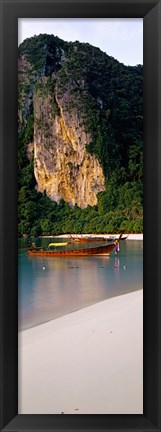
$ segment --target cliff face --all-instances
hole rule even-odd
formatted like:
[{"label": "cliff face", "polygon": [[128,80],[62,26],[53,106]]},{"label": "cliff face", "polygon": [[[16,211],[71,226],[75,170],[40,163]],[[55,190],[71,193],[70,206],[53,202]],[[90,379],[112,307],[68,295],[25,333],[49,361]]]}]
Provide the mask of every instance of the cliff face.
[{"label": "cliff face", "polygon": [[[52,200],[58,202],[62,199],[72,206],[76,204],[81,208],[97,205],[98,201],[98,193],[107,191],[110,178],[115,179],[121,173],[120,181],[130,183],[135,175],[135,181],[140,175],[135,167],[140,167],[140,156],[142,149],[142,67],[138,66],[134,68],[125,66],[89,44],[73,43],[67,43],[54,36],[44,35],[39,35],[24,41],[19,48],[19,106],[18,110],[19,118],[19,166],[21,182],[23,188],[23,169],[27,167],[34,170],[37,191],[44,193]],[[116,206],[112,194],[110,201]]]},{"label": "cliff face", "polygon": [[53,200],[59,202],[62,198],[72,206],[76,204],[83,209],[88,205],[94,206],[97,202],[97,193],[104,190],[104,177],[101,165],[94,155],[87,153],[86,146],[91,140],[90,134],[86,132],[83,122],[76,107],[70,113],[66,108],[66,101],[70,99],[68,93],[59,100],[56,89],[54,93],[49,90],[49,79],[45,76],[39,83],[39,87],[34,93],[34,172],[37,184],[37,191],[44,192]]}]

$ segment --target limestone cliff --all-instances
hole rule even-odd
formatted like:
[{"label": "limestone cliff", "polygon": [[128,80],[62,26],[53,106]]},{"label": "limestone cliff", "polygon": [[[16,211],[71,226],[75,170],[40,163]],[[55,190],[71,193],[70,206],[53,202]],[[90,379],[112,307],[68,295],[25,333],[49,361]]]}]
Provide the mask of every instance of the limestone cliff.
[{"label": "limestone cliff", "polygon": [[[139,199],[142,204],[143,104],[142,90],[143,86],[143,70],[141,64],[135,67],[123,65],[99,49],[87,43],[73,42],[66,42],[53,35],[40,34],[24,41],[19,47],[18,61],[19,65],[18,86],[19,95],[18,102],[18,157],[20,200],[22,212],[21,219],[27,221],[25,231],[29,231],[31,212],[28,214],[24,203],[29,201],[29,207],[33,203],[33,215],[36,216],[36,200],[41,201],[39,213],[47,201],[61,211],[61,205],[57,206],[55,202],[59,202],[62,199],[72,207],[76,204],[82,209],[88,206],[97,207],[89,210],[98,212],[95,219],[96,229],[100,213],[122,208],[129,206],[133,200],[133,194],[128,194],[126,188],[130,188],[131,182],[139,182],[139,192],[135,201]],[[38,227],[37,232],[45,232],[44,228]],[[87,210],[80,210],[81,214],[85,214]],[[125,197],[129,200],[123,205]],[[54,211],[51,219],[56,217]],[[124,188],[121,196],[121,187]],[[49,201],[46,195],[54,202]],[[29,192],[27,196],[27,183]],[[37,195],[36,190],[41,193]]]},{"label": "limestone cliff", "polygon": [[39,86],[34,95],[34,172],[37,183],[37,190],[41,192],[45,192],[53,200],[59,202],[61,197],[72,206],[76,204],[83,209],[86,205],[94,206],[97,202],[97,193],[104,190],[104,177],[102,168],[95,156],[87,152],[86,145],[90,143],[91,139],[90,134],[86,132],[83,122],[77,107],[69,112],[66,108],[66,99],[67,95],[58,100],[57,91],[54,95],[49,91],[48,84],[48,78],[44,77],[39,82]]}]

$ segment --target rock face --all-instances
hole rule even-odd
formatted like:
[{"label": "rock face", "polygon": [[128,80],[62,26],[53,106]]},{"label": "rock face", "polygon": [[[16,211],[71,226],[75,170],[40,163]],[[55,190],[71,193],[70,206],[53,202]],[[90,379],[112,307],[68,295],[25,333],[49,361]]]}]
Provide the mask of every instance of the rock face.
[{"label": "rock face", "polygon": [[104,190],[104,177],[102,168],[95,156],[87,152],[86,145],[90,143],[91,139],[90,134],[85,131],[84,125],[77,109],[73,108],[69,113],[66,108],[66,100],[68,96],[58,99],[57,93],[52,94],[49,90],[48,85],[49,79],[45,76],[39,83],[40,85],[34,94],[34,172],[37,183],[37,190],[40,192],[46,192],[47,196],[53,200],[59,202],[62,198],[72,206],[76,204],[83,209],[86,205],[94,206],[97,202],[97,193]]},{"label": "rock face", "polygon": [[[53,200],[58,202],[62,199],[72,206],[76,204],[81,208],[97,205],[98,201],[98,194],[107,190],[111,177],[113,182],[118,172],[123,174],[125,182],[130,182],[134,173],[133,169],[143,144],[142,137],[142,66],[126,67],[105,53],[89,44],[66,42],[52,35],[40,35],[25,40],[19,47],[19,100],[18,107],[19,123],[19,169],[23,178],[24,172],[24,167],[34,170],[37,191],[44,193]],[[110,199],[114,202],[113,193]]]}]

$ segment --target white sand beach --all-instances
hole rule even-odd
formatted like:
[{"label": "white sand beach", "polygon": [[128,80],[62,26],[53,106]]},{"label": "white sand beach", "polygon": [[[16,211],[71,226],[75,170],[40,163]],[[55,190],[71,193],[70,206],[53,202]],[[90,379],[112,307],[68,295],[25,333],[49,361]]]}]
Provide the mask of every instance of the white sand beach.
[{"label": "white sand beach", "polygon": [[[75,234],[77,238],[81,237],[85,237],[83,238],[90,237],[102,237],[106,238],[113,237],[118,238],[119,236],[119,234],[96,234],[90,233],[92,234]],[[139,234],[123,234],[122,238],[127,237],[126,240],[143,240],[143,234],[141,233]],[[74,234],[62,234],[54,237],[61,238],[70,238],[72,235],[74,238]],[[51,237],[52,239],[52,236],[48,236]]]},{"label": "white sand beach", "polygon": [[[113,237],[118,238],[119,236],[119,234],[96,234],[90,233],[92,234],[66,234],[51,236],[53,235],[47,236],[40,236],[40,238],[70,238],[71,236],[75,237],[74,236],[78,237],[78,238],[83,236],[84,238],[87,237],[102,237],[106,238]],[[143,240],[143,233],[135,234],[125,234],[127,233],[123,234],[123,238],[126,237],[127,237],[126,240]]]},{"label": "white sand beach", "polygon": [[143,414],[143,291],[140,290],[104,301],[38,326],[19,333],[19,414],[100,414]]},{"label": "white sand beach", "polygon": [[[143,240],[143,234],[139,233],[141,234],[127,234],[127,241],[128,240]],[[123,237],[126,236],[126,235],[123,235]]]}]

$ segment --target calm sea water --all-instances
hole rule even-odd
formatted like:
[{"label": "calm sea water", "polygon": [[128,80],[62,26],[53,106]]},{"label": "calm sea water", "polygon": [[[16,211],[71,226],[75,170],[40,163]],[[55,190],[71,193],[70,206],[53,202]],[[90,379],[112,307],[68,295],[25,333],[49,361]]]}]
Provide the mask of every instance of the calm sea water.
[{"label": "calm sea water", "polygon": [[[118,256],[116,256],[114,250],[109,257],[102,256],[76,257],[78,258],[70,257],[53,257],[28,257],[24,249],[29,239],[21,239],[19,242],[19,262],[18,266],[19,284],[19,330],[25,329],[48,321],[84,307],[115,296],[133,291],[143,289],[143,241],[138,241],[126,240],[120,242],[120,251]],[[46,246],[52,241],[58,241],[58,239],[34,239],[37,246]]]}]

